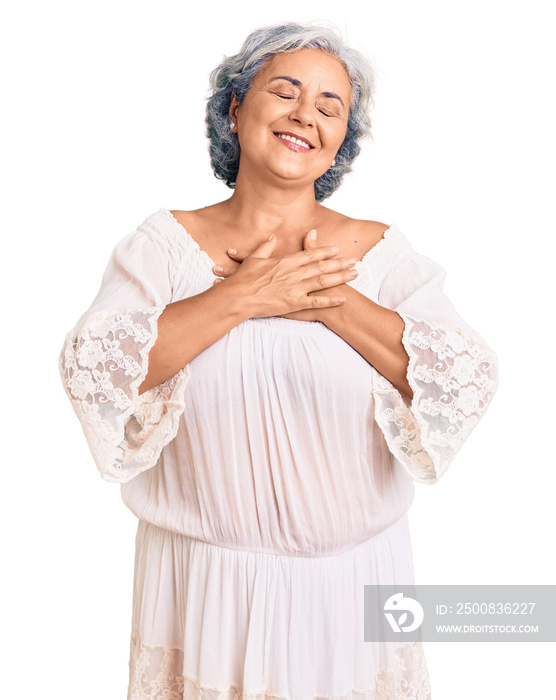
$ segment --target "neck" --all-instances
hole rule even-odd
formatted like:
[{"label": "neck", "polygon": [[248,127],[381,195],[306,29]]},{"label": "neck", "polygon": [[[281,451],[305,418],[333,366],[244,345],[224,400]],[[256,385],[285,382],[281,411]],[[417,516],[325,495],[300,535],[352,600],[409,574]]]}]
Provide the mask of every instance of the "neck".
[{"label": "neck", "polygon": [[315,200],[313,184],[287,188],[249,178],[239,173],[233,195],[222,204],[228,219],[234,227],[246,231],[256,232],[259,238],[271,234],[283,239],[304,236],[311,228],[315,227],[324,207]]}]

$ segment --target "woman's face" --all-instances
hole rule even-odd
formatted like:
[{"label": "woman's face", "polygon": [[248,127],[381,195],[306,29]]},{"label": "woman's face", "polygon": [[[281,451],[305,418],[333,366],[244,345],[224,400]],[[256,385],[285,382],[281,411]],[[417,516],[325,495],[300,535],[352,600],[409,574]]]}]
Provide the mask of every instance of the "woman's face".
[{"label": "woman's face", "polygon": [[[329,168],[346,135],[351,95],[351,87],[347,72],[338,59],[320,50],[304,48],[295,52],[275,54],[258,73],[241,105],[233,95],[229,114],[235,124],[232,130],[238,134],[240,146],[240,175],[269,179],[284,186],[288,184],[301,185],[312,183]],[[291,141],[292,137],[302,142]]]}]

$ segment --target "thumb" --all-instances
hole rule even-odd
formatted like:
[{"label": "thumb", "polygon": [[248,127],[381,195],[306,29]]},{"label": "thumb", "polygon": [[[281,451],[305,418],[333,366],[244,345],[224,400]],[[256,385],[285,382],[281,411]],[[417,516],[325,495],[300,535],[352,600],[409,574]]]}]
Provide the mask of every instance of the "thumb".
[{"label": "thumb", "polygon": [[277,240],[275,234],[270,234],[269,237],[258,246],[254,249],[250,256],[265,258],[270,258],[272,254],[275,249]]},{"label": "thumb", "polygon": [[317,247],[317,230],[312,228],[306,235],[304,239],[304,245],[303,243],[304,250],[308,250],[308,249]]}]

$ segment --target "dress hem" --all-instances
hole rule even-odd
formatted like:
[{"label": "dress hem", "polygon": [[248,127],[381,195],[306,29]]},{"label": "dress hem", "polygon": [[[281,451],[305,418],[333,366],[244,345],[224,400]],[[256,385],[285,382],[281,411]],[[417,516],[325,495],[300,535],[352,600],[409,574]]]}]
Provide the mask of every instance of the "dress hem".
[{"label": "dress hem", "polygon": [[[165,700],[170,697],[174,700],[431,700],[430,680],[422,643],[418,642],[401,643],[396,649],[393,668],[377,672],[373,686],[362,689],[352,688],[343,693],[332,695],[315,694],[298,698],[280,693],[275,693],[265,687],[254,691],[245,691],[241,685],[232,683],[226,688],[216,688],[200,683],[194,678],[184,675],[177,670],[183,663],[183,652],[177,649],[168,649],[149,647],[143,644],[138,635],[132,635],[131,642],[130,669],[130,683],[128,689],[127,700]],[[155,678],[149,677],[150,662],[153,655],[157,657],[157,666],[159,670]]]}]

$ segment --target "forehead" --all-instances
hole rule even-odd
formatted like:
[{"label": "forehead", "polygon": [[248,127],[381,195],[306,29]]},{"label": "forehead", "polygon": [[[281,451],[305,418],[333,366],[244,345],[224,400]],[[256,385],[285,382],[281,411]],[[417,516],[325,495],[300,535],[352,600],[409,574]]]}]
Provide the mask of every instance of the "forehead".
[{"label": "forehead", "polygon": [[324,91],[328,90],[341,91],[343,97],[350,97],[351,87],[348,74],[345,68],[338,58],[324,51],[317,49],[303,48],[293,52],[273,54],[256,77],[257,82],[269,80],[276,76],[286,76],[299,80],[303,86],[313,84]]}]

